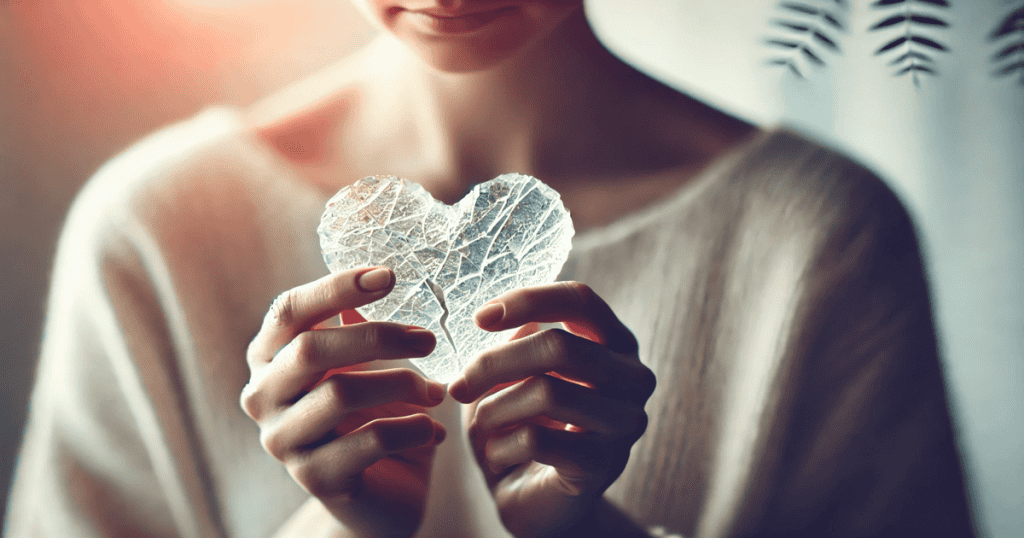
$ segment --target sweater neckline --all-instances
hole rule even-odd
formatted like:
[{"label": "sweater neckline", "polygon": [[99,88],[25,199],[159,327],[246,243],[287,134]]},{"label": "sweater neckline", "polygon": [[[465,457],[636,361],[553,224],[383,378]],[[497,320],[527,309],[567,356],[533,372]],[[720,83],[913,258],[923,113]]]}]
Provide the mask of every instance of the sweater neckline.
[{"label": "sweater neckline", "polygon": [[722,176],[735,167],[738,161],[777,133],[777,129],[760,129],[713,160],[691,179],[661,198],[602,225],[592,227],[573,236],[573,250],[577,252],[591,250],[623,239],[634,234],[639,230],[661,221],[669,214],[677,214],[684,207],[692,203]]},{"label": "sweater neckline", "polygon": [[[572,240],[573,250],[577,252],[594,249],[632,235],[637,231],[661,220],[668,214],[675,214],[683,207],[690,204],[729,170],[745,155],[778,133],[778,129],[757,129],[757,131],[713,160],[691,179],[659,199],[625,214],[607,223],[576,233]],[[303,184],[296,180],[295,172],[265,146],[246,133],[241,117],[242,111],[239,107],[224,105],[208,108],[207,114],[229,120],[266,160],[286,176],[288,180]],[[334,193],[320,193],[325,203]]]}]

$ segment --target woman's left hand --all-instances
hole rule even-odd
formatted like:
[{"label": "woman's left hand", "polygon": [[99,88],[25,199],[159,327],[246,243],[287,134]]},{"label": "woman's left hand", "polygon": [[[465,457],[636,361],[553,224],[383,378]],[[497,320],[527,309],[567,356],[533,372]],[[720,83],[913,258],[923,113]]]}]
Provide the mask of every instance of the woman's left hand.
[{"label": "woman's left hand", "polygon": [[[597,501],[624,470],[632,446],[646,430],[647,416],[643,407],[655,388],[655,375],[639,361],[637,341],[604,301],[587,286],[572,281],[516,290],[495,299],[477,311],[475,320],[482,329],[493,331],[520,328],[509,342],[486,351],[469,364],[448,390],[455,400],[471,404],[468,416],[469,438],[506,527],[517,537],[576,535],[597,519]],[[566,329],[539,330],[538,323],[561,322]]]}]

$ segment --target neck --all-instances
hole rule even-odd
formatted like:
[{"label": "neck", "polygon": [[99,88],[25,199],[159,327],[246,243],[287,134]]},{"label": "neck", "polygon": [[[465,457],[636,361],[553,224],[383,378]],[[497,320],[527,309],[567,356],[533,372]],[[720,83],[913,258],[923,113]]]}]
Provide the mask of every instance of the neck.
[{"label": "neck", "polygon": [[631,79],[620,75],[633,72],[600,44],[579,9],[550,35],[494,68],[479,72],[456,74],[437,72],[407,52],[402,60],[395,64],[404,78],[406,118],[413,121],[420,140],[434,141],[420,150],[434,172],[421,179],[431,191],[442,198],[457,199],[473,185],[505,172],[519,172],[538,176],[551,183],[568,174],[569,169],[580,172],[574,163],[593,162],[599,136],[608,145],[609,129],[602,127],[601,113],[622,97],[622,81]]}]

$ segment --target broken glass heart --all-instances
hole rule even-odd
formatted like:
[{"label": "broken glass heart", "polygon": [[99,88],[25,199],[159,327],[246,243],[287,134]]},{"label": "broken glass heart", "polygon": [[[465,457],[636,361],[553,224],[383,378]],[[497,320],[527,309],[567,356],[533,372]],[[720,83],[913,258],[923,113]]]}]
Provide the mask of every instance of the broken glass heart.
[{"label": "broken glass heart", "polygon": [[474,311],[486,302],[510,290],[554,281],[567,257],[575,230],[558,193],[534,177],[517,174],[506,174],[474,187],[461,201],[451,206],[437,201],[420,185],[392,176],[369,176],[342,190],[329,200],[318,230],[324,259],[332,273],[353,268],[383,265],[391,268],[396,274],[396,288],[383,299],[357,309],[366,320],[398,322],[427,328],[437,336],[437,346],[431,355],[411,361],[428,377],[444,383],[453,380],[469,360],[485,349],[509,338],[507,334],[487,332],[477,327],[472,318]]}]

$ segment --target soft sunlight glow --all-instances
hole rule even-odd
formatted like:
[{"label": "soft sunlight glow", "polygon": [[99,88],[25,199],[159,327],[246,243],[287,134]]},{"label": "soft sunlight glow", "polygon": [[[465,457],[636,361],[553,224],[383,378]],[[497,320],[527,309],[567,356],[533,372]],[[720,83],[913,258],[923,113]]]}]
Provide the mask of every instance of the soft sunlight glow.
[{"label": "soft sunlight glow", "polygon": [[187,6],[192,6],[217,9],[219,8],[230,9],[242,6],[250,6],[256,4],[266,3],[274,0],[164,0],[165,2],[173,4],[179,4]]}]

